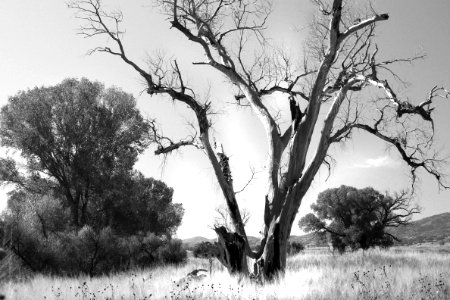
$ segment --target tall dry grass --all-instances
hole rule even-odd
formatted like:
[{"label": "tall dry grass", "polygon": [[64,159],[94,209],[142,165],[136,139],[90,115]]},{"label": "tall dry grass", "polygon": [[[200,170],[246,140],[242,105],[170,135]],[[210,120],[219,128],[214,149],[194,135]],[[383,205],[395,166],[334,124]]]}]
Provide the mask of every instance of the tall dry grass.
[{"label": "tall dry grass", "polygon": [[404,248],[395,248],[388,250],[378,250],[362,251],[335,256],[327,251],[308,251],[290,258],[285,276],[265,285],[259,285],[248,280],[229,276],[217,262],[213,266],[212,276],[201,281],[188,282],[180,280],[190,271],[197,268],[209,268],[206,260],[191,258],[187,264],[177,267],[172,266],[160,267],[149,270],[139,270],[108,276],[93,278],[85,277],[69,278],[38,276],[22,281],[4,283],[0,288],[0,292],[6,295],[6,299],[166,299],[450,299],[450,246],[408,249]]}]

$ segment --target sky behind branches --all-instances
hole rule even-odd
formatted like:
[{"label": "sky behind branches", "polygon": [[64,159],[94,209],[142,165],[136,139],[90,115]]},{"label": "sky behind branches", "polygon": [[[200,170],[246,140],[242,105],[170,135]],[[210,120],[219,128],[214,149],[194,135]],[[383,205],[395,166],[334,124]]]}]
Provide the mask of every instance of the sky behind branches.
[{"label": "sky behind branches", "polygon": [[[4,12],[0,22],[0,105],[5,105],[9,96],[32,87],[54,85],[69,77],[86,78],[102,82],[107,86],[114,85],[134,94],[144,116],[157,119],[165,135],[181,139],[190,133],[188,124],[192,119],[186,108],[163,97],[151,97],[144,93],[145,86],[137,73],[115,57],[102,54],[87,55],[88,50],[109,43],[105,38],[84,39],[76,32],[81,22],[74,17],[75,11],[68,9],[64,1],[1,0],[0,11]],[[205,99],[210,99],[214,102],[213,137],[218,143],[223,144],[230,161],[235,186],[238,191],[250,179],[252,167],[257,171],[256,178],[239,197],[239,204],[251,213],[247,231],[251,235],[257,235],[262,226],[263,202],[265,191],[264,167],[267,147],[262,126],[249,110],[230,105],[233,100],[233,89],[225,79],[204,66],[192,66],[191,62],[204,59],[201,49],[188,41],[181,34],[170,28],[170,24],[150,0],[125,1],[121,0],[103,0],[106,9],[121,9],[124,15],[124,42],[128,55],[143,66],[148,57],[160,52],[177,59],[181,69],[188,82]],[[373,2],[378,13],[389,13],[391,19],[378,25],[376,40],[383,58],[409,57],[419,53],[426,53],[426,58],[411,65],[402,65],[394,69],[409,85],[396,84],[398,95],[415,103],[423,101],[432,87],[436,85],[450,87],[450,39],[448,35],[450,28],[450,0],[421,1],[417,0],[379,0]],[[139,159],[136,168],[145,174],[164,181],[175,190],[174,201],[184,203],[185,215],[177,236],[184,238],[200,235],[213,238],[214,209],[224,202],[206,156],[197,149],[185,148],[164,159],[153,155],[154,147],[150,147]],[[309,212],[309,207],[320,191],[343,184],[360,188],[370,186],[382,191],[394,192],[409,187],[409,170],[395,151],[387,149],[384,143],[364,134],[354,134],[351,141],[335,146],[331,153],[337,162],[329,178],[326,168],[320,171],[300,208],[298,218]],[[285,48],[294,56],[300,57],[314,8],[309,0],[275,0],[273,13],[269,20],[267,34],[272,42]],[[423,209],[421,217],[450,211],[450,191],[439,191],[435,179],[419,171],[420,180],[417,201]],[[443,153],[450,154],[450,100],[436,101],[434,113],[437,146]],[[272,98],[267,100],[273,109],[286,107],[287,103]],[[0,209],[5,208],[7,186],[0,191]],[[298,226],[294,224],[292,234],[301,234]],[[3,148],[1,155],[11,155]],[[359,1],[347,1],[348,5]]]}]

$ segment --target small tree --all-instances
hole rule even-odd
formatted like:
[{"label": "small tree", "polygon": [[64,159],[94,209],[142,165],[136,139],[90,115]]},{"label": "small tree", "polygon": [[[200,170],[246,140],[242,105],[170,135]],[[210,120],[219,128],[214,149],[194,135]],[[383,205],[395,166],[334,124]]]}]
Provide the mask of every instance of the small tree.
[{"label": "small tree", "polygon": [[213,244],[209,242],[205,241],[205,242],[200,243],[195,246],[193,253],[195,257],[199,257],[208,259],[209,263],[209,267],[210,275],[211,277],[212,271],[212,267],[213,259],[217,257],[219,254],[219,250],[217,244]]},{"label": "small tree", "polygon": [[301,251],[304,251],[305,247],[302,243],[293,241],[289,245],[289,252],[292,256],[293,255],[303,252]]},{"label": "small tree", "polygon": [[405,192],[393,196],[381,194],[372,188],[357,189],[352,187],[342,185],[341,187],[326,190],[318,195],[317,203],[310,205],[315,214],[311,213],[303,217],[299,222],[300,228],[307,232],[326,232],[330,235],[333,248],[343,252],[347,246],[354,250],[359,248],[366,249],[376,246],[388,247],[393,244],[394,240],[399,241],[397,237],[386,231],[390,227],[396,227],[408,224],[413,214],[419,213],[418,206],[411,206],[410,199]]}]

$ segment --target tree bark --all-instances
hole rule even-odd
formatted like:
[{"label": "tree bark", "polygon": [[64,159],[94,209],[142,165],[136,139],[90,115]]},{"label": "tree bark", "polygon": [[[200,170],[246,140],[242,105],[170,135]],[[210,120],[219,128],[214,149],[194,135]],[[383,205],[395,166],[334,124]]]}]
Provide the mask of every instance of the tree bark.
[{"label": "tree bark", "polygon": [[88,207],[89,197],[89,182],[87,182],[84,192],[83,196],[79,198],[83,198],[81,200],[81,226],[82,226],[86,225],[88,220],[87,221],[88,216],[87,218],[88,210],[87,212]]},{"label": "tree bark", "polygon": [[278,221],[275,220],[271,225],[264,248],[263,252],[260,258],[255,262],[254,269],[254,275],[257,279],[261,281],[270,280],[274,279],[276,276],[284,272],[286,265],[286,258],[287,248],[289,236],[283,233],[282,226],[285,224],[282,224]]},{"label": "tree bark", "polygon": [[80,227],[79,216],[79,206],[78,202],[74,201],[70,203],[70,208],[72,216],[72,220],[73,224],[76,228],[79,228]]},{"label": "tree bark", "polygon": [[249,273],[247,261],[246,244],[244,237],[237,233],[228,232],[224,226],[222,226],[214,229],[218,236],[218,246],[219,250],[218,257],[219,261],[227,268],[230,274],[248,275]]},{"label": "tree bark", "polygon": [[72,216],[72,222],[74,227],[78,228],[80,227],[79,216],[79,204],[80,198],[78,194],[74,197],[73,197],[69,187],[66,187],[66,198],[69,204],[70,211]]}]

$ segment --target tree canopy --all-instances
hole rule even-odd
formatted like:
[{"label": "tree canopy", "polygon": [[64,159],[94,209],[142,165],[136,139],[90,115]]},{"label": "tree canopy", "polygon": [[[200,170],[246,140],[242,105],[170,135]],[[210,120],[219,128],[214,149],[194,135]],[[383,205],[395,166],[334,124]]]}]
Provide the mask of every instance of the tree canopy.
[{"label": "tree canopy", "polygon": [[174,234],[181,222],[184,212],[182,205],[178,203],[172,203],[173,189],[167,186],[164,182],[151,178],[147,178],[137,171],[132,177],[122,178],[122,181],[115,181],[112,189],[107,192],[102,194],[99,198],[92,206],[91,211],[95,213],[92,219],[104,226],[109,226],[122,235],[133,234],[140,232],[151,232],[157,235],[164,235],[169,237]]},{"label": "tree canopy", "polygon": [[86,210],[92,193],[99,193],[110,188],[109,184],[115,177],[130,173],[139,153],[145,148],[149,124],[143,118],[137,108],[133,96],[115,88],[105,89],[101,83],[87,80],[67,79],[60,84],[50,87],[43,87],[21,92],[9,98],[8,104],[1,109],[0,139],[3,146],[14,148],[26,159],[26,175],[21,174],[16,167],[16,163],[10,159],[1,159],[1,180],[32,188],[31,182],[35,182],[39,179],[42,183],[47,182],[50,186],[56,183],[60,193],[65,197],[67,205],[71,207],[73,225],[78,226],[86,223]]},{"label": "tree canopy", "polygon": [[316,202],[311,205],[312,213],[305,215],[299,222],[300,228],[307,232],[326,232],[330,234],[333,247],[341,251],[347,246],[353,249],[366,249],[376,246],[388,246],[392,245],[393,241],[398,239],[388,231],[389,227],[397,227],[401,225],[407,225],[413,215],[419,212],[418,206],[412,206],[406,192],[391,196],[388,194],[382,194],[370,187],[362,189],[342,185],[341,187],[337,188],[328,189],[320,193]]}]

